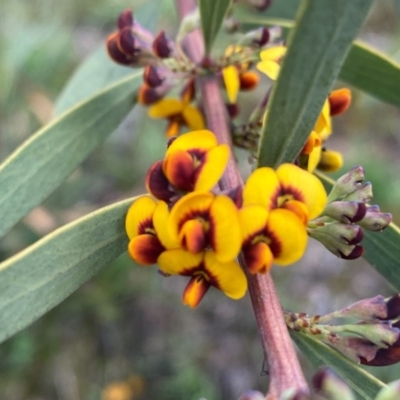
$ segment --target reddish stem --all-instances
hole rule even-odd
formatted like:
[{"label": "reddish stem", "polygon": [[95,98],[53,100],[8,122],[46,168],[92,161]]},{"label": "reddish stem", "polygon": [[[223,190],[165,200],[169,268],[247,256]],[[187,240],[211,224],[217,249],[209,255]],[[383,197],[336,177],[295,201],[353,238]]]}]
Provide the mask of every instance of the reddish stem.
[{"label": "reddish stem", "polygon": [[[247,274],[249,287],[249,291],[265,355],[268,361],[268,369],[270,380],[269,390],[266,399],[275,400],[286,390],[290,388],[307,393],[309,390],[298,361],[295,350],[286,326],[282,310],[271,275],[269,273],[253,275]],[[215,133],[220,143],[227,143],[232,147],[232,142],[225,105],[221,96],[219,81],[215,76],[199,77],[199,82],[204,113],[206,117],[208,128]],[[187,54],[196,63],[200,63],[204,55],[204,44],[200,33],[198,30],[188,35],[184,43]],[[233,156],[231,157],[226,171],[220,183],[222,190],[244,185]],[[181,19],[196,6],[195,0],[176,0]],[[240,260],[242,266],[246,270],[243,260]]]}]

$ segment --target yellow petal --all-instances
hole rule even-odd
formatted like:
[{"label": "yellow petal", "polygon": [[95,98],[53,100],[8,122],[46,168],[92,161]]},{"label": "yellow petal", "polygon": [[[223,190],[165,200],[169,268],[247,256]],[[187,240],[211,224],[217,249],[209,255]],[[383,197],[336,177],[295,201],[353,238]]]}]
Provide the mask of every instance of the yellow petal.
[{"label": "yellow petal", "polygon": [[157,260],[159,267],[164,273],[174,275],[178,274],[183,275],[191,276],[193,272],[197,270],[202,269],[202,263],[204,255],[203,253],[193,254],[185,250],[181,249],[174,249],[172,250],[168,250],[161,253]]},{"label": "yellow petal", "polygon": [[129,243],[128,248],[128,252],[132,259],[138,263],[142,265],[151,265],[156,263],[157,259],[161,253],[165,250],[157,237],[151,234],[140,234],[132,239]]},{"label": "yellow petal", "polygon": [[334,151],[329,150],[325,150],[321,152],[321,157],[318,164],[317,168],[322,171],[327,172],[333,172],[339,169],[343,166],[343,159],[341,153]]},{"label": "yellow petal", "polygon": [[167,222],[169,214],[168,205],[163,201],[159,201],[155,209],[153,217],[153,224],[158,238],[162,244],[166,249],[170,249],[179,248],[179,242],[176,237],[174,238],[170,236],[167,227]]},{"label": "yellow petal", "polygon": [[143,227],[152,225],[152,220],[155,208],[157,204],[155,200],[148,196],[142,196],[133,202],[127,213],[125,224],[125,228],[129,239],[132,239],[138,235],[146,232],[143,231]]},{"label": "yellow petal", "polygon": [[308,157],[308,163],[307,168],[308,172],[313,172],[317,166],[321,158],[322,145],[318,145],[313,148]]},{"label": "yellow petal", "polygon": [[153,118],[167,118],[171,117],[175,115],[181,114],[185,106],[185,105],[182,101],[177,99],[167,98],[168,99],[163,99],[154,104],[149,108],[148,115]]},{"label": "yellow petal", "polygon": [[241,230],[242,240],[242,244],[249,240],[255,235],[261,231],[265,229],[267,223],[268,217],[268,211],[265,207],[256,205],[253,205],[244,207],[239,210],[239,221]]},{"label": "yellow petal", "polygon": [[179,239],[182,244],[182,247],[186,249],[192,253],[196,254],[204,250],[207,243],[205,234],[202,223],[198,220],[192,219],[185,222],[181,228],[179,234]]},{"label": "yellow petal", "polygon": [[242,269],[234,260],[227,263],[221,263],[213,252],[209,251],[205,255],[204,264],[210,284],[221,290],[229,297],[235,299],[239,299],[245,295],[247,288],[247,279]]},{"label": "yellow petal", "polygon": [[184,196],[175,203],[170,213],[167,224],[167,228],[171,237],[176,241],[179,236],[179,231],[185,221],[192,219],[196,219],[196,216],[208,215],[210,207],[214,199],[214,195],[209,192],[193,192]]},{"label": "yellow petal", "polygon": [[230,103],[235,103],[237,98],[237,95],[239,91],[240,87],[240,83],[239,74],[237,69],[235,65],[230,65],[222,69],[222,73],[225,86],[228,98]]},{"label": "yellow petal", "polygon": [[166,159],[169,155],[177,150],[181,150],[186,151],[195,149],[197,150],[206,151],[218,145],[217,140],[215,136],[212,131],[206,130],[199,130],[183,134],[175,139],[172,143],[168,148],[166,154]]},{"label": "yellow petal", "polygon": [[212,247],[215,253],[215,257],[221,262],[228,262],[236,258],[241,249],[241,235],[239,223],[238,211],[236,205],[228,196],[222,195],[218,195],[210,206],[210,222],[212,225],[211,230],[212,238],[211,236]]},{"label": "yellow petal", "polygon": [[268,225],[268,232],[271,232],[271,242],[269,245],[274,256],[274,262],[278,265],[285,266],[293,263],[299,260],[305,252],[308,237],[306,229],[298,217],[290,211],[279,208],[271,211],[269,216]]},{"label": "yellow petal", "polygon": [[260,53],[260,57],[262,61],[267,61],[269,60],[278,61],[286,54],[287,48],[284,46],[275,46],[262,50]]},{"label": "yellow petal", "polygon": [[323,108],[318,118],[314,127],[314,130],[319,134],[322,141],[324,141],[328,138],[332,131],[332,126],[330,112],[330,107],[329,102],[327,99],[324,104]]},{"label": "yellow petal", "polygon": [[243,253],[247,268],[251,274],[261,273],[262,274],[268,272],[270,269],[274,260],[272,252],[270,248],[265,242],[259,242],[252,245],[248,246],[243,249]]},{"label": "yellow petal", "polygon": [[178,135],[181,127],[181,124],[178,119],[172,118],[169,122],[165,130],[165,135],[167,138],[171,138]]},{"label": "yellow petal", "polygon": [[217,183],[223,174],[226,168],[229,159],[230,153],[229,146],[224,143],[209,150],[205,155],[203,159],[201,164],[196,172],[195,186],[193,190],[200,191],[207,191],[212,189]]},{"label": "yellow petal", "polygon": [[327,201],[327,196],[323,185],[319,179],[310,173],[292,164],[282,164],[276,171],[277,174],[282,187],[281,192],[286,194],[287,193],[293,194],[294,196],[293,200],[302,201],[307,206],[309,213],[309,218],[312,219],[318,216],[323,210]]},{"label": "yellow petal", "polygon": [[292,212],[297,215],[297,216],[302,222],[304,226],[307,226],[309,219],[307,206],[303,202],[295,200],[290,200],[283,203],[282,208],[283,208]]},{"label": "yellow petal", "polygon": [[280,70],[280,66],[277,62],[268,60],[269,61],[262,61],[257,63],[256,68],[261,72],[268,76],[271,80],[276,80],[278,77]]},{"label": "yellow petal", "polygon": [[210,284],[203,275],[197,275],[192,277],[187,285],[184,290],[183,295],[183,304],[188,306],[192,308],[196,308],[197,307],[208,290],[210,286]]},{"label": "yellow petal", "polygon": [[280,189],[280,185],[278,177],[273,169],[268,167],[255,169],[246,182],[243,193],[243,206],[258,204],[269,209],[276,207],[277,196],[279,195]]},{"label": "yellow petal", "polygon": [[187,105],[184,109],[182,113],[183,118],[186,124],[189,128],[191,130],[201,130],[205,128],[205,123],[204,118],[202,114],[198,108],[190,105]]}]

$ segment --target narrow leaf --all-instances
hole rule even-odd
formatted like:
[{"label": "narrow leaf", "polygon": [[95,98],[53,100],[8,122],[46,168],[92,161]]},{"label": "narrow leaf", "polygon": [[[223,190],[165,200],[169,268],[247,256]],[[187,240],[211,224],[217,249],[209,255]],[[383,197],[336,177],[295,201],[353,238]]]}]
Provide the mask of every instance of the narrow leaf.
[{"label": "narrow leaf", "polygon": [[325,366],[331,367],[353,389],[356,394],[357,399],[362,400],[373,400],[378,392],[386,385],[351,361],[337,351],[321,342],[311,337],[300,332],[291,332],[291,337],[314,368]]},{"label": "narrow leaf", "polygon": [[298,155],[312,129],[326,99],[354,38],[368,13],[373,0],[354,0],[350,2],[345,0],[338,0],[334,2],[327,0],[303,1],[298,17],[298,23],[291,33],[288,42],[289,49],[285,57],[278,81],[274,87],[269,105],[268,117],[262,133],[258,157],[259,166],[269,166],[276,167],[284,162],[292,162]]},{"label": "narrow leaf", "polygon": [[206,53],[209,54],[215,39],[223,23],[225,17],[232,3],[232,0],[199,0],[199,5],[202,29],[205,45]]},{"label": "narrow leaf", "polygon": [[375,50],[369,46],[358,41],[353,44],[338,77],[346,82],[363,91],[383,101],[387,102],[396,106],[400,106],[400,64],[381,53]]},{"label": "narrow leaf", "polygon": [[8,260],[0,264],[0,343],[27,326],[62,301],[105,266],[125,251],[127,246],[127,239],[124,229],[124,216],[133,199],[129,199],[101,209],[57,230]]},{"label": "narrow leaf", "polygon": [[136,90],[141,82],[141,72],[132,75],[105,89],[86,101],[79,104],[40,130],[29,139],[0,165],[0,237],[31,210],[45,199],[89,154],[110,135],[134,105],[136,98]]},{"label": "narrow leaf", "polygon": [[[365,250],[363,256],[381,275],[385,277],[390,284],[400,293],[400,229],[395,224],[391,223],[386,229],[381,232],[373,232],[365,230],[362,244]],[[322,181],[328,194],[332,188],[334,181],[318,171],[317,175]]]}]

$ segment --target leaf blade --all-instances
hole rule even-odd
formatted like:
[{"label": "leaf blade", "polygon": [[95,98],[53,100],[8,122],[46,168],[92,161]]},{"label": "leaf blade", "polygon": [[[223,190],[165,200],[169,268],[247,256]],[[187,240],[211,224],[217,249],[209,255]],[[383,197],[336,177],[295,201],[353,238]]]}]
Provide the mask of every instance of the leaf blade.
[{"label": "leaf blade", "polygon": [[136,89],[141,81],[141,74],[137,73],[112,85],[68,111],[36,133],[21,146],[0,165],[0,227],[0,237],[4,234],[16,223],[32,209],[39,204],[58,186],[60,182],[67,178],[80,163],[101,143],[110,135],[134,105],[136,97]]},{"label": "leaf blade", "polygon": [[276,167],[284,162],[291,162],[296,158],[310,133],[326,99],[354,38],[367,14],[372,2],[359,0],[348,2],[341,0],[333,3],[328,0],[324,0],[316,2],[303,2],[296,27],[291,33],[289,40],[289,48],[284,60],[278,81],[274,87],[269,105],[268,116],[261,137],[258,155],[258,165]]},{"label": "leaf blade", "polygon": [[0,343],[37,319],[50,309],[58,304],[110,262],[125,251],[128,243],[124,227],[124,217],[127,210],[134,199],[128,199],[96,211],[82,218],[59,229],[43,238],[28,248],[0,264]]},{"label": "leaf blade", "polygon": [[291,332],[291,337],[314,368],[317,368],[326,365],[334,369],[347,383],[356,393],[358,400],[373,400],[378,392],[386,385],[373,376],[356,365],[356,364],[325,344],[318,341],[311,337],[300,332]]},{"label": "leaf blade", "polygon": [[215,39],[222,25],[224,19],[232,3],[232,0],[199,0],[199,6],[202,29],[204,39],[206,54],[209,54]]}]

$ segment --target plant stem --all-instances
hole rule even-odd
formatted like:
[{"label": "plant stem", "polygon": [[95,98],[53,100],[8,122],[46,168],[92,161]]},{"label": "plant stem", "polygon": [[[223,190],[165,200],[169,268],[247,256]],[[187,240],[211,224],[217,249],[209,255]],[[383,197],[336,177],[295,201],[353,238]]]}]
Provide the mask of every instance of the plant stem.
[{"label": "plant stem", "polygon": [[[265,356],[268,361],[268,369],[270,380],[269,390],[266,396],[266,400],[275,400],[286,390],[291,388],[301,392],[308,393],[308,387],[300,367],[293,344],[290,338],[285,322],[283,313],[272,278],[269,273],[253,275],[247,274],[250,295],[258,327]],[[232,142],[225,105],[221,96],[219,82],[215,76],[199,77],[199,83],[204,112],[208,128],[215,133],[220,143],[227,143],[232,147]],[[184,43],[187,54],[195,63],[200,63],[204,55],[204,45],[200,32],[197,30],[188,35]],[[229,161],[226,171],[219,185],[222,190],[243,186],[243,182],[233,155]],[[195,0],[177,0],[177,5],[181,19],[196,6]],[[239,260],[243,268],[247,272],[243,259]]]}]

